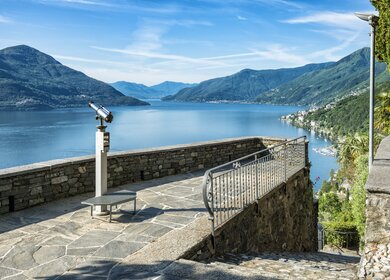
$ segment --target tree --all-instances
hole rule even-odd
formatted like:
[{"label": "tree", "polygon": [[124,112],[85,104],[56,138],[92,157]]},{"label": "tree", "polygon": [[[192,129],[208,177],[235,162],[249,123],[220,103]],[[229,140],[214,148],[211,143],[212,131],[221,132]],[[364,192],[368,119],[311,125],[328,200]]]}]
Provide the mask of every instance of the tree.
[{"label": "tree", "polygon": [[328,192],[330,193],[323,193],[319,198],[319,212],[320,220],[323,221],[333,221],[337,219],[337,217],[340,213],[342,208],[342,204],[339,199],[337,195],[333,192]]},{"label": "tree", "polygon": [[375,8],[379,11],[379,16],[380,16],[378,24],[376,31],[376,41],[375,45],[376,49],[376,55],[379,60],[385,62],[390,66],[390,32],[389,28],[390,24],[390,1],[386,0],[371,0],[371,2]]},{"label": "tree", "polygon": [[382,134],[386,135],[390,135],[390,92],[381,92],[377,97],[377,106],[375,109],[375,128],[379,130]]},{"label": "tree", "polygon": [[365,202],[366,198],[365,185],[368,175],[368,155],[361,155],[355,160],[356,172],[355,170],[356,176],[353,183],[351,197],[351,201],[352,213],[356,227],[360,236],[361,240],[363,240],[365,224]]},{"label": "tree", "polygon": [[369,141],[368,134],[364,133],[355,133],[354,135],[350,135],[346,137],[344,141],[340,146],[338,152],[338,158],[339,162],[345,165],[346,164],[353,162],[358,156],[363,154],[368,153],[368,145]]}]

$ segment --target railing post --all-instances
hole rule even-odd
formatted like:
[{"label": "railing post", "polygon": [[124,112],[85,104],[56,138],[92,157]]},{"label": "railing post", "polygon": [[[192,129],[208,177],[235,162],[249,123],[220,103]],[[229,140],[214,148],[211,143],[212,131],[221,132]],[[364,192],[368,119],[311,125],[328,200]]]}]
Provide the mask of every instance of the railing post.
[{"label": "railing post", "polygon": [[258,168],[257,155],[255,155],[255,177],[256,193],[256,199],[260,198],[259,197],[259,190],[258,175]]},{"label": "railing post", "polygon": [[211,210],[213,214],[210,218],[212,225],[212,234],[214,237],[215,220],[214,202],[213,187],[213,180],[211,175],[210,178],[210,193],[209,191],[211,198]]},{"label": "railing post", "polygon": [[284,181],[287,182],[287,146],[288,148],[287,144],[285,144],[284,151]]}]

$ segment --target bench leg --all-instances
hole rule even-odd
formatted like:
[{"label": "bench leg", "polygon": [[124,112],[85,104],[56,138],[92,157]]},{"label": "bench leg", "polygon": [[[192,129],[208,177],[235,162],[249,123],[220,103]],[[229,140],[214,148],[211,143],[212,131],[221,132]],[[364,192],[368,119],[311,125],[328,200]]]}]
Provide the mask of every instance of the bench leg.
[{"label": "bench leg", "polygon": [[109,221],[111,224],[112,214],[112,205],[110,205],[110,214]]},{"label": "bench leg", "polygon": [[134,215],[136,212],[136,199],[134,199]]},{"label": "bench leg", "polygon": [[91,210],[90,215],[91,213],[91,218],[93,218],[93,205],[91,205]]}]

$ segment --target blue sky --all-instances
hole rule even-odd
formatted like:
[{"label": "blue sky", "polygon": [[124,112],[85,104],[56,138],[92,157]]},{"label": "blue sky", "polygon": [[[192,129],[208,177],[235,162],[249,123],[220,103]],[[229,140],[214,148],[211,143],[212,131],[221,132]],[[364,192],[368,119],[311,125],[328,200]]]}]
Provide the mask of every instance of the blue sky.
[{"label": "blue sky", "polygon": [[0,0],[0,48],[23,44],[29,45],[53,56],[62,63],[105,82],[124,80],[152,85],[167,80],[186,82],[198,82],[212,78],[229,75],[245,68],[262,69],[294,67],[314,62],[334,61],[358,49],[369,45],[369,24],[356,18],[352,12],[359,11],[365,12],[374,10],[368,0],[308,0],[304,1],[274,0],[152,0],[135,1],[127,0]]}]

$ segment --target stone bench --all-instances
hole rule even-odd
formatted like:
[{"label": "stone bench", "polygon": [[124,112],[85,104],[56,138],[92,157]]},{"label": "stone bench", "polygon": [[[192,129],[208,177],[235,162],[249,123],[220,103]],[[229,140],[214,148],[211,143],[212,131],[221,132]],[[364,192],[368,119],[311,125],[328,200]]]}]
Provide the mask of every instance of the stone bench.
[{"label": "stone bench", "polygon": [[110,212],[109,222],[111,222],[112,218],[112,206],[116,205],[116,208],[118,204],[122,204],[126,202],[133,201],[134,201],[134,214],[136,211],[136,192],[132,191],[125,190],[121,190],[121,191],[114,192],[112,193],[108,193],[98,197],[94,197],[81,202],[83,204],[92,206],[91,207],[91,217],[93,217],[93,210],[94,206],[109,206],[109,214]]}]

